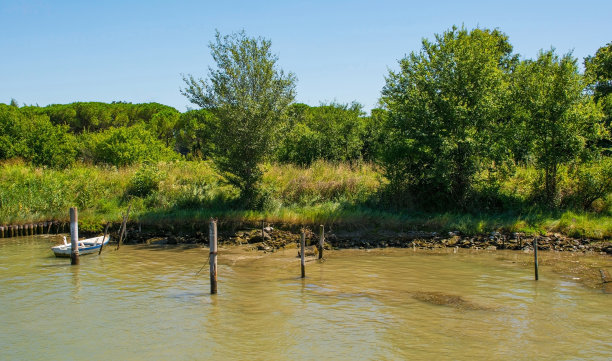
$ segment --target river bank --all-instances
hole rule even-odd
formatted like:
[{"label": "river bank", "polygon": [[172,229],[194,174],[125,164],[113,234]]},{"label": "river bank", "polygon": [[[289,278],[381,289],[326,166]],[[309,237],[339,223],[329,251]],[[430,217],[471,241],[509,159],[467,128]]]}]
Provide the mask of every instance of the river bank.
[{"label": "river bank", "polygon": [[[362,249],[385,248],[389,247],[402,248],[436,249],[441,248],[455,248],[493,250],[533,250],[533,242],[537,239],[538,249],[543,250],[570,252],[592,252],[612,255],[612,242],[608,240],[599,240],[571,237],[558,233],[550,233],[538,235],[527,235],[521,232],[492,232],[488,234],[466,235],[458,231],[444,232],[410,231],[396,231],[362,227],[358,229],[352,226],[333,225],[326,227],[324,236],[326,248],[339,249],[357,248]],[[255,250],[271,252],[298,244],[302,228],[305,233],[307,246],[317,244],[320,237],[319,227],[302,227],[298,225],[282,225],[278,227],[268,224],[263,224],[258,227],[254,222],[239,222],[228,221],[219,223],[219,243],[224,244],[249,245]],[[203,222],[190,223],[186,225],[168,224],[143,224],[139,222],[129,222],[124,242],[135,244],[195,244],[208,242],[207,223]],[[20,225],[0,226],[0,238],[4,238],[42,234],[56,234],[69,231],[66,222],[51,221]],[[109,224],[111,236],[115,241],[119,239],[120,224]],[[80,236],[89,236],[100,235],[96,232],[86,230],[80,232]]]},{"label": "river bank", "polygon": [[[375,229],[344,229],[340,226],[327,226],[324,234],[326,249],[344,249],[355,248],[362,249],[385,248],[414,248],[423,249],[458,248],[480,250],[533,250],[533,239],[537,240],[538,249],[567,252],[592,252],[612,255],[612,242],[608,240],[594,240],[586,238],[575,238],[556,233],[535,236],[517,232],[509,233],[493,232],[489,234],[473,235],[464,235],[459,232],[449,232],[445,233],[417,231],[395,231]],[[274,227],[266,224],[263,228],[243,223],[220,223],[219,232],[219,243],[230,245],[247,245],[254,250],[266,252],[274,252],[282,248],[294,247],[299,243],[301,228],[294,225]],[[208,243],[207,224],[193,224],[191,229],[163,226],[151,227],[135,223],[128,225],[127,243],[183,244]],[[306,245],[317,245],[320,237],[318,227],[305,227]]]}]

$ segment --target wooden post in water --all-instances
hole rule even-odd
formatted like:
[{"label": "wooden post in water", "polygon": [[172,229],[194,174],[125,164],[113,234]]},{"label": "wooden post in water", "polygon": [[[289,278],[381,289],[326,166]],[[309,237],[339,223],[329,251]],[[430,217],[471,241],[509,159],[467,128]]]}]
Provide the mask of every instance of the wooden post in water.
[{"label": "wooden post in water", "polygon": [[301,237],[300,244],[301,250],[300,254],[301,258],[301,278],[305,278],[305,232],[303,228],[301,232]]},{"label": "wooden post in water", "polygon": [[4,238],[5,236],[4,226],[0,226],[0,238]]},{"label": "wooden post in water", "polygon": [[46,233],[49,234],[51,233],[51,228],[53,224],[53,222],[51,221],[45,224],[48,225],[48,228]]},{"label": "wooden post in water", "polygon": [[123,238],[124,233],[124,229],[126,225],[126,219],[125,214],[122,218],[122,222],[119,233],[119,237],[116,249],[117,250],[119,249]]},{"label": "wooden post in water", "polygon": [[104,246],[104,242],[106,238],[108,233],[108,229],[110,224],[110,222],[108,222],[105,228],[104,235],[103,235],[101,247],[100,247],[98,255],[100,255]]},{"label": "wooden post in water", "polygon": [[324,242],[324,225],[320,225],[320,229],[319,248],[319,252],[318,259],[322,259],[323,258]]},{"label": "wooden post in water", "polygon": [[76,207],[70,207],[70,227],[71,249],[71,265],[77,265],[81,262],[79,261],[78,240],[78,212]]},{"label": "wooden post in water", "polygon": [[537,237],[534,237],[533,241],[534,255],[534,262],[535,278],[536,282],[539,278],[538,271],[538,259],[537,252],[538,246]]},{"label": "wooden post in water", "polygon": [[209,249],[210,279],[210,290],[211,294],[217,294],[217,220],[212,218],[211,217],[209,225]]},{"label": "wooden post in water", "polygon": [[129,215],[130,210],[131,208],[131,204],[129,204],[128,207],[126,215],[123,218],[122,226],[120,231],[120,235],[116,249],[118,250],[123,240],[123,238],[126,233],[127,223]]},{"label": "wooden post in water", "polygon": [[10,237],[15,237],[15,229],[13,225],[8,226],[10,227]]}]

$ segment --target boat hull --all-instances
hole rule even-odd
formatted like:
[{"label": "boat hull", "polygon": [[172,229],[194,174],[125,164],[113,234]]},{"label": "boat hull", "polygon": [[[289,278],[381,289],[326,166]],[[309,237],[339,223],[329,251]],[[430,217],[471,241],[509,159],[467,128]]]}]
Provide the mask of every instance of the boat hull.
[{"label": "boat hull", "polygon": [[[84,255],[93,253],[98,252],[102,245],[102,240],[103,236],[93,238],[82,240],[78,242],[79,246],[78,247],[79,255]],[[71,253],[71,244],[67,244],[65,245],[60,245],[52,247],[51,248],[54,253],[56,257],[70,257]],[[110,241],[110,236],[105,239],[103,244],[105,245]]]}]

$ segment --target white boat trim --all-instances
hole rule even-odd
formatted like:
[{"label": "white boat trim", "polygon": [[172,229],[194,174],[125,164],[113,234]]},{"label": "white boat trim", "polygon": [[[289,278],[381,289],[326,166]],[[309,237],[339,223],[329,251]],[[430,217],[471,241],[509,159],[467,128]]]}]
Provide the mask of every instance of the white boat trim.
[{"label": "white boat trim", "polygon": [[[102,236],[81,240],[78,241],[78,247],[79,255],[83,255],[93,253],[97,251],[101,248],[102,244],[106,245],[110,239],[110,234],[104,241]],[[51,248],[54,253],[56,257],[70,257],[71,251],[72,249],[71,244],[67,242],[66,237],[64,237],[64,244],[62,244],[52,247]]]}]

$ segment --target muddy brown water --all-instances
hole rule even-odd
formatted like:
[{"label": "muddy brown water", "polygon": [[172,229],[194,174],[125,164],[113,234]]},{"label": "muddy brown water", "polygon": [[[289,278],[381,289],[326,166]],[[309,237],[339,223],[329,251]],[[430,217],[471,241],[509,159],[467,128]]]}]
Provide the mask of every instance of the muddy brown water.
[{"label": "muddy brown water", "polygon": [[[327,251],[325,262],[311,260],[306,263],[306,279],[300,279],[300,263],[294,248],[267,255],[237,247],[219,249],[219,294],[209,295],[208,266],[196,275],[208,256],[208,248],[186,247],[122,246],[118,252],[111,246],[101,255],[82,256],[80,266],[69,266],[70,260],[55,258],[49,248],[60,238],[39,236],[0,240],[0,360],[248,360],[535,360],[612,360],[612,295],[603,293],[594,280],[583,282],[590,270],[602,267],[612,271],[611,256],[541,253],[540,281],[533,281],[532,255],[514,251],[481,252],[448,249],[437,252],[405,249]],[[574,269],[559,264],[582,265]]]}]

